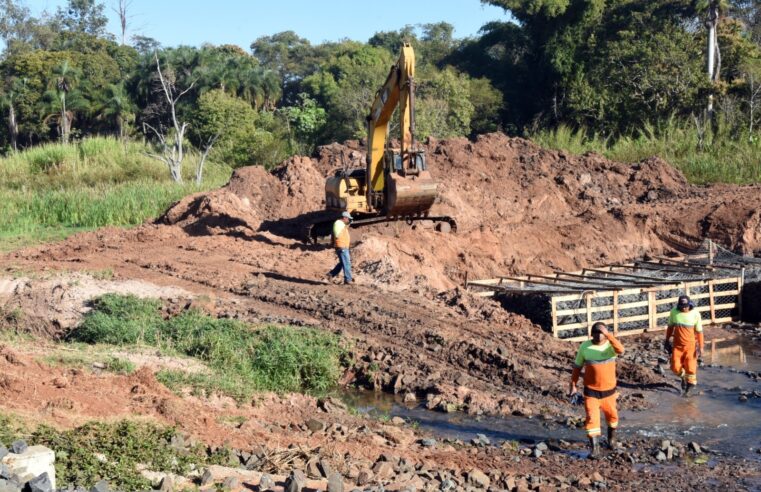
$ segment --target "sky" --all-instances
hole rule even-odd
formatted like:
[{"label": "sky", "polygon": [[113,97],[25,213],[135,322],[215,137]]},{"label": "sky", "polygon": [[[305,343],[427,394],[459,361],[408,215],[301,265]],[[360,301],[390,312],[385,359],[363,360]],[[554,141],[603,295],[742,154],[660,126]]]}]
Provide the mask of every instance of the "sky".
[{"label": "sky", "polygon": [[[155,38],[165,47],[176,46],[181,44],[198,46],[205,42],[216,44],[235,44],[247,49],[255,38],[288,30],[294,31],[314,44],[347,38],[366,42],[375,32],[396,30],[404,26],[444,21],[454,25],[456,39],[476,35],[481,27],[488,22],[496,20],[506,21],[510,17],[500,8],[482,5],[480,0],[386,0],[373,3],[355,0],[131,0],[131,25],[128,35],[139,34]],[[35,16],[46,10],[53,13],[58,7],[66,4],[66,0],[24,0]],[[109,31],[115,34],[120,33],[115,11],[116,0],[103,0],[110,20]]]}]

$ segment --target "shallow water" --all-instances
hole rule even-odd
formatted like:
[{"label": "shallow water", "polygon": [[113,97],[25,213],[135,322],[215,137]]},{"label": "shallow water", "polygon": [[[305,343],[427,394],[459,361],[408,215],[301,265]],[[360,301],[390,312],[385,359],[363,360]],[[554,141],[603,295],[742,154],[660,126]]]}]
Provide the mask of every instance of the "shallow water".
[{"label": "shallow water", "polygon": [[[681,397],[676,390],[664,390],[647,393],[647,398],[656,404],[646,411],[623,411],[620,415],[621,437],[633,434],[667,439],[674,438],[682,442],[695,441],[712,449],[761,461],[761,454],[756,453],[761,446],[761,398],[751,398],[743,404],[738,398],[740,391],[761,391],[761,384],[747,377],[742,371],[761,371],[761,345],[746,339],[740,338],[707,345],[703,360],[709,366],[698,369],[699,391],[688,398]],[[512,417],[475,417],[460,413],[447,414],[429,411],[419,406],[413,407],[405,406],[399,399],[389,395],[370,392],[360,392],[345,395],[346,400],[362,412],[401,417],[418,422],[420,427],[441,438],[470,440],[480,433],[497,443],[506,440],[534,442],[551,438],[571,440],[584,440],[583,429],[573,429],[538,418]],[[578,407],[579,416],[583,416],[583,407]]]}]

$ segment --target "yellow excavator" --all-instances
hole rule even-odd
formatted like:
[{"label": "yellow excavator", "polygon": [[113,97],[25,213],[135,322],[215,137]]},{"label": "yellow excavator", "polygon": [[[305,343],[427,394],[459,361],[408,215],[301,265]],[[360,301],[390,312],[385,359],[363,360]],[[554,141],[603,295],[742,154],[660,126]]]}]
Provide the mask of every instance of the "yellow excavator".
[{"label": "yellow excavator", "polygon": [[[365,168],[341,169],[326,180],[325,191],[326,211],[336,216],[312,224],[308,232],[308,241],[317,242],[329,235],[333,221],[345,210],[353,215],[352,227],[395,221],[405,221],[410,224],[416,221],[428,221],[436,223],[436,229],[442,232],[456,232],[456,221],[450,216],[429,216],[430,210],[438,195],[438,184],[427,169],[425,154],[417,145],[415,138],[415,58],[412,45],[405,43],[397,60],[381,89],[377,92],[368,117],[367,159]],[[388,148],[389,123],[397,106],[399,106],[400,126],[400,148]]]}]

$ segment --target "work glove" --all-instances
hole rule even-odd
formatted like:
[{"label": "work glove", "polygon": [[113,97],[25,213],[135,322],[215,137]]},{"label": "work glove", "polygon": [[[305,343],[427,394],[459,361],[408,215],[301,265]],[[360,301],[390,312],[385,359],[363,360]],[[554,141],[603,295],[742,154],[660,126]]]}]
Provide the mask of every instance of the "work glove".
[{"label": "work glove", "polygon": [[664,350],[667,354],[671,355],[673,351],[673,347],[671,342],[669,341],[671,340],[665,340],[664,345]]},{"label": "work glove", "polygon": [[576,406],[581,405],[583,402],[583,396],[581,393],[577,392],[573,394],[572,394],[570,398],[570,404]]}]

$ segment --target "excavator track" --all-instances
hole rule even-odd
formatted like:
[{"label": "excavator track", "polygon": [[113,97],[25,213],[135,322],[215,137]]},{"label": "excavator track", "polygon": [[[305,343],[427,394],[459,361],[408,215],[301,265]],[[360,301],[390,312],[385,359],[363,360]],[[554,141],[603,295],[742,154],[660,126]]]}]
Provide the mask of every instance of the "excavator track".
[{"label": "excavator track", "polygon": [[[382,223],[403,221],[410,225],[416,222],[429,221],[437,224],[436,229],[441,232],[448,233],[457,233],[457,224],[454,218],[447,216],[421,216],[399,217],[377,216],[375,217],[369,217],[359,218],[351,222],[350,227],[355,228]],[[331,230],[336,218],[329,220],[314,222],[306,227],[303,234],[303,239],[305,243],[312,244],[324,244],[329,243],[332,231]]]}]

